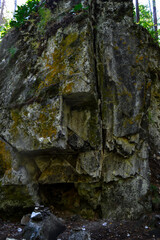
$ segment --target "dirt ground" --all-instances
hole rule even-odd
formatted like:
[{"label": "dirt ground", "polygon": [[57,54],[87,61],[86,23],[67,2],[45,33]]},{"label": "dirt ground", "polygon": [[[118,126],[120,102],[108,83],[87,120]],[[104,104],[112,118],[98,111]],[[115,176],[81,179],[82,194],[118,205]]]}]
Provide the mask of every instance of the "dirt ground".
[{"label": "dirt ground", "polygon": [[[62,234],[58,236],[57,240],[68,240],[69,236],[74,232],[79,230],[90,232],[92,240],[108,240],[112,239],[117,240],[117,239],[126,240],[151,239],[149,240],[160,240],[160,226],[158,218],[160,217],[160,214],[156,213],[147,215],[137,221],[128,221],[114,222],[101,220],[97,220],[91,221],[83,219],[76,215],[69,217],[64,217],[65,221],[66,229]],[[23,226],[17,223],[5,222],[4,223],[1,219],[0,224],[0,240],[6,240],[7,236],[9,238],[22,239],[22,234]]]}]

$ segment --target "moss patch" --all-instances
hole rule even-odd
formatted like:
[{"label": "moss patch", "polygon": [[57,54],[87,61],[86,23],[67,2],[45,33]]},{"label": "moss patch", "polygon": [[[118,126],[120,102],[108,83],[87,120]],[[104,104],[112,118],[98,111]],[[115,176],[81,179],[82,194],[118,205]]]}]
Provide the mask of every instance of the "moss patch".
[{"label": "moss patch", "polygon": [[9,170],[11,167],[11,160],[12,158],[10,152],[6,147],[6,144],[2,141],[0,141],[0,176],[2,177],[4,175],[5,171]]},{"label": "moss patch", "polygon": [[[60,91],[65,94],[71,93],[74,85],[74,81],[77,81],[77,76],[75,76],[79,71],[80,57],[80,53],[82,48],[82,44],[84,41],[84,33],[79,33],[77,29],[77,32],[70,33],[66,36],[63,36],[63,39],[59,42],[54,38],[51,40],[55,43],[54,46],[54,50],[50,49],[47,51],[52,51],[52,53],[50,53],[46,52],[42,60],[44,64],[44,71],[46,71],[47,72],[44,80],[42,80],[37,89],[37,93],[38,92],[50,86],[55,84],[60,83],[61,87],[60,86]],[[64,85],[64,87],[62,87],[62,82]]]}]

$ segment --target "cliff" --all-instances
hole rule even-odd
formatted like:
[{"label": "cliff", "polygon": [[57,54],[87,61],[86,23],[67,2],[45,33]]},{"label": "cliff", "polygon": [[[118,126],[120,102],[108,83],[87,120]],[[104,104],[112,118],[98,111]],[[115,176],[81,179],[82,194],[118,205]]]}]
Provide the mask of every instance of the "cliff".
[{"label": "cliff", "polygon": [[[155,44],[146,30],[134,24],[132,14],[133,10],[132,1],[128,0],[121,1],[113,0],[106,1],[102,0],[90,1],[55,0],[46,2],[47,18],[41,14],[35,14],[18,30],[14,29],[7,34],[0,45],[0,205],[0,211],[9,212],[13,209],[31,207],[39,203],[47,205],[52,205],[56,208],[69,210],[87,217],[93,217],[97,214],[101,217],[113,219],[118,218],[133,218],[151,210],[151,203],[149,193],[150,182],[149,153],[151,149],[158,154],[160,150],[159,134],[160,130],[159,123],[160,112],[158,108],[160,100],[159,91],[160,61],[160,48]],[[81,2],[83,6],[77,10],[75,6]],[[155,119],[151,122],[151,116]]]}]

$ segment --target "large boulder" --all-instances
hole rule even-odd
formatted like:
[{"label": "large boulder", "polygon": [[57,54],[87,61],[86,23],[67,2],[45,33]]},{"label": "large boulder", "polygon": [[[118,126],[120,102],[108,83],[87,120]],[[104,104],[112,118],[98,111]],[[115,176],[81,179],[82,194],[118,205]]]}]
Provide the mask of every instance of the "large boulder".
[{"label": "large boulder", "polygon": [[[0,194],[0,211],[21,207],[31,207],[38,203],[49,204],[57,208],[72,211],[87,217],[98,216],[108,218],[134,218],[151,209],[150,199],[148,195],[150,186],[149,179],[150,175],[149,162],[149,134],[151,138],[153,147],[159,144],[157,126],[149,122],[148,115],[149,106],[156,122],[159,118],[157,92],[151,96],[152,79],[158,79],[160,60],[160,51],[147,32],[133,23],[133,8],[132,1],[107,0],[87,1],[58,0],[52,1],[47,0],[44,5],[40,5],[41,11],[32,15],[20,29],[13,29],[8,33],[0,44]],[[158,86],[158,80],[152,91]],[[44,10],[47,14],[41,14]]]},{"label": "large boulder", "polygon": [[44,211],[32,212],[30,220],[23,230],[23,235],[24,239],[29,240],[56,240],[58,235],[64,231],[65,229],[65,225],[55,216],[48,210],[44,210],[46,209],[42,210]]}]

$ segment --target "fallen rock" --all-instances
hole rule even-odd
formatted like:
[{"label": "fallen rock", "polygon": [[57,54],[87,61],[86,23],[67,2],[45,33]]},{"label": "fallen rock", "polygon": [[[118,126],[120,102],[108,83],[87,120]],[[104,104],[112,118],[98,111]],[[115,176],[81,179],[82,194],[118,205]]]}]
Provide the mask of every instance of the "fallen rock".
[{"label": "fallen rock", "polygon": [[31,214],[27,214],[23,216],[21,220],[21,225],[25,226],[26,225],[27,225],[30,220]]},{"label": "fallen rock", "polygon": [[29,222],[25,227],[23,233],[23,237],[27,240],[56,240],[58,235],[64,231],[65,230],[65,226],[58,218],[48,211],[44,211],[40,213],[43,217],[43,219],[38,221],[31,217]]},{"label": "fallen rock", "polygon": [[6,238],[6,240],[15,240],[17,239],[11,238]]},{"label": "fallen rock", "polygon": [[31,217],[32,220],[38,221],[42,220],[42,216],[41,212],[32,212]]},{"label": "fallen rock", "polygon": [[155,219],[159,221],[160,221],[160,215],[155,215]]},{"label": "fallen rock", "polygon": [[85,231],[77,231],[79,232],[74,232],[69,238],[69,240],[91,240],[91,238],[90,233],[89,233]]},{"label": "fallen rock", "polygon": [[[16,240],[18,239],[10,238],[6,238],[6,240]],[[27,239],[23,239],[21,240],[25,240]]]}]

